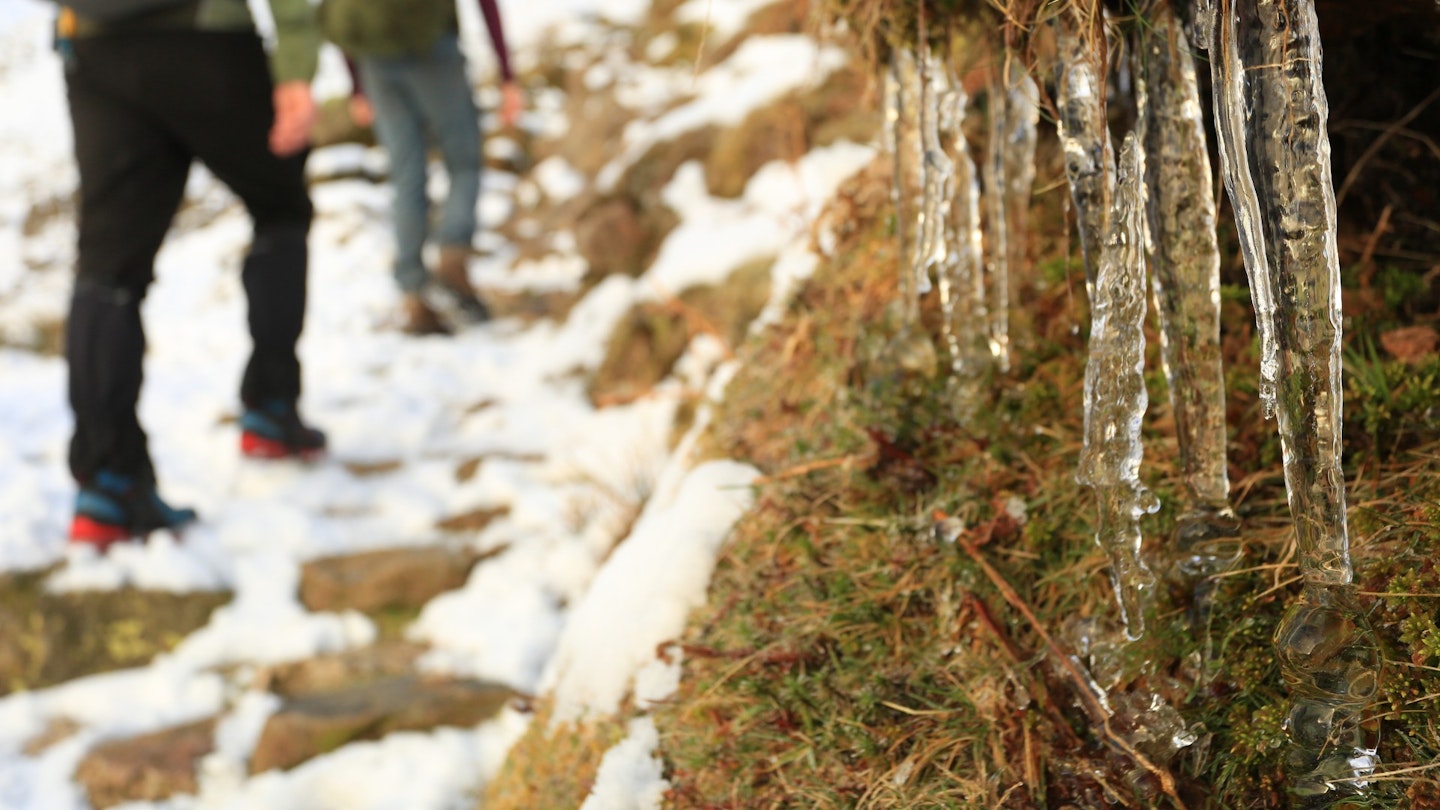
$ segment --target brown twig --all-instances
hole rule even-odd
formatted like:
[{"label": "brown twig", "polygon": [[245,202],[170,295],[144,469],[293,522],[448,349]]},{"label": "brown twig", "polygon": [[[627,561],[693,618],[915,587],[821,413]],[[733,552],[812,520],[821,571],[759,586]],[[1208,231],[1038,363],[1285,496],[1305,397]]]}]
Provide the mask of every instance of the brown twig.
[{"label": "brown twig", "polygon": [[860,458],[854,455],[848,455],[839,457],[815,460],[799,464],[773,474],[757,478],[754,483],[758,485],[770,483],[795,477],[822,469],[839,466],[843,466]]},{"label": "brown twig", "polygon": [[1379,239],[1388,229],[1390,219],[1393,212],[1393,205],[1387,204],[1383,210],[1376,225],[1367,241],[1360,258],[1359,264],[1362,269],[1363,279],[1363,284],[1368,287],[1374,274],[1374,269],[1372,261]]},{"label": "brown twig", "polygon": [[[978,596],[970,595],[967,600],[968,605],[973,611],[978,622],[993,635],[1011,663],[1018,667],[1023,666],[1025,659],[1020,650],[999,625],[984,602]],[[1038,694],[1042,704],[1052,723],[1065,739],[1068,744],[1078,745],[1080,741],[1065,719],[1061,711],[1041,682],[1032,691]]]},{"label": "brown twig", "polygon": [[1336,193],[1336,207],[1342,204],[1349,190],[1363,167],[1388,140],[1417,117],[1433,102],[1440,97],[1440,88],[1437,88],[1404,116],[1387,127],[1385,131],[1378,136],[1354,163],[1343,182]]},{"label": "brown twig", "polygon": [[1000,573],[986,561],[977,548],[968,542],[962,541],[957,544],[975,561],[1008,603],[1023,616],[1043,641],[1050,655],[1073,684],[1080,699],[1080,703],[1093,722],[1099,725],[1107,743],[1126,755],[1157,778],[1163,792],[1178,810],[1185,810],[1185,804],[1178,794],[1174,777],[1167,769],[1154,763],[1121,736],[1115,733],[1111,726],[1112,714],[1071,652],[1052,636],[1023,599]]}]

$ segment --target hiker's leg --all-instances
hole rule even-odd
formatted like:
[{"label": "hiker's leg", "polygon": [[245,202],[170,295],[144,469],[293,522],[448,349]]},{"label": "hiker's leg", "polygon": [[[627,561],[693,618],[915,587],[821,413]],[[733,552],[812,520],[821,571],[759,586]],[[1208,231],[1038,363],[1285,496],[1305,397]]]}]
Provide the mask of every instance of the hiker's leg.
[{"label": "hiker's leg", "polygon": [[436,237],[442,246],[470,249],[476,227],[476,209],[482,165],[478,113],[467,76],[465,61],[455,36],[447,35],[440,38],[414,78],[416,98],[438,143],[446,169],[449,185]]},{"label": "hiker's leg", "polygon": [[417,59],[408,57],[390,59],[376,58],[362,59],[359,65],[367,96],[374,110],[374,129],[389,158],[395,239],[395,279],[404,293],[417,293],[429,279],[422,253],[428,229],[429,203],[427,192],[427,147],[422,113],[412,92],[415,83],[410,78],[417,68]]},{"label": "hiker's leg", "polygon": [[279,158],[269,150],[268,136],[273,117],[273,91],[265,54],[257,37],[248,35],[216,34],[196,39],[197,46],[208,49],[208,58],[183,62],[191,67],[192,95],[218,100],[224,107],[207,114],[202,103],[179,123],[190,148],[208,168],[240,197],[255,224],[252,243],[243,264],[242,279],[248,302],[248,324],[254,346],[241,383],[241,399],[248,407],[279,400],[292,406],[299,398],[302,377],[295,349],[303,327],[307,294],[307,235],[313,212],[304,179],[305,153]]},{"label": "hiker's leg", "polygon": [[144,80],[138,80],[153,64],[127,42],[99,39],[77,42],[75,58],[67,74],[68,98],[74,131],[74,148],[80,178],[77,276],[66,327],[69,399],[76,419],[68,456],[76,480],[87,482],[102,470],[153,482],[154,475],[145,434],[135,414],[142,380],[145,339],[139,306],[153,277],[153,262],[183,193],[191,157],[163,126],[139,106]]}]

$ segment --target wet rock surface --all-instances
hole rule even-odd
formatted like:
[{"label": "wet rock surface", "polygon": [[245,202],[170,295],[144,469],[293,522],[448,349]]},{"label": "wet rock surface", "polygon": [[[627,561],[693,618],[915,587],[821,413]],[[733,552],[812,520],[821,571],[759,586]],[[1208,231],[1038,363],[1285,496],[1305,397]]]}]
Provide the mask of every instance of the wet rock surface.
[{"label": "wet rock surface", "polygon": [[193,793],[197,788],[197,765],[202,758],[214,750],[215,718],[207,719],[137,737],[114,740],[98,745],[87,754],[77,768],[76,777],[94,807],[100,810],[125,803],[139,801],[160,801],[180,793]]},{"label": "wet rock surface", "polygon": [[466,548],[414,547],[316,559],[305,564],[301,571],[300,600],[311,611],[350,611],[371,612],[400,607],[418,607],[440,593],[458,588],[463,585],[471,570],[484,556],[481,552]]},{"label": "wet rock surface", "polygon": [[313,693],[290,699],[268,720],[252,756],[249,770],[253,774],[277,768],[286,769],[357,740],[379,739],[390,732],[476,725],[498,713],[513,694],[509,688],[470,679],[429,678],[413,675],[386,677],[366,684]]}]

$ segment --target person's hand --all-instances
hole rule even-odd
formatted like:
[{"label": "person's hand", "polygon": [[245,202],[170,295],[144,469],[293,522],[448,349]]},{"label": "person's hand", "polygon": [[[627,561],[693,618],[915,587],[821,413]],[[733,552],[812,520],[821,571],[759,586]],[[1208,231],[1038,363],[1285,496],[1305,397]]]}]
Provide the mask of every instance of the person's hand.
[{"label": "person's hand", "polygon": [[504,82],[501,86],[501,101],[498,113],[501,125],[506,128],[513,127],[518,120],[519,115],[524,107],[524,96],[519,86],[514,80]]},{"label": "person's hand", "polygon": [[275,113],[273,125],[269,135],[269,145],[272,152],[278,156],[285,157],[299,152],[309,143],[311,130],[318,116],[308,81],[295,80],[279,84],[274,88],[273,99]]},{"label": "person's hand", "polygon": [[351,95],[348,104],[348,110],[352,123],[361,128],[370,128],[374,122],[374,109],[367,97],[362,94]]}]

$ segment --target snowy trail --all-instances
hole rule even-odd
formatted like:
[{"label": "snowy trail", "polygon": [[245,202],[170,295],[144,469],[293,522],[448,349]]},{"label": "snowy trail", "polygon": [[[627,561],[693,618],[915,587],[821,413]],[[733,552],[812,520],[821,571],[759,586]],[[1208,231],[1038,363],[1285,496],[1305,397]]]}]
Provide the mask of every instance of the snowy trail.
[{"label": "snowy trail", "polygon": [[[51,589],[227,590],[234,598],[177,648],[142,667],[0,698],[0,809],[76,810],[89,806],[72,775],[92,744],[217,714],[216,751],[202,762],[199,793],[133,808],[467,808],[529,719],[513,709],[477,728],[394,734],[373,743],[352,744],[289,771],[246,776],[246,760],[277,698],[245,684],[255,666],[369,645],[378,630],[360,613],[309,613],[295,597],[300,565],[317,557],[409,545],[454,544],[505,551],[477,568],[465,587],[433,599],[407,634],[431,647],[421,663],[425,670],[494,680],[529,694],[553,693],[567,713],[610,712],[626,692],[660,699],[680,672],[652,662],[656,642],[674,635],[703,595],[716,548],[747,504],[751,468],[723,461],[695,467],[685,444],[668,445],[677,406],[693,390],[719,394],[729,373],[722,346],[700,339],[653,396],[597,411],[584,395],[583,372],[599,364],[610,330],[636,301],[718,279],[747,260],[774,255],[778,295],[814,269],[807,228],[840,181],[873,159],[872,147],[842,143],[760,170],[739,200],[711,199],[695,165],[682,167],[664,194],[681,219],[646,276],[608,279],[585,295],[563,322],[504,319],[446,338],[407,339],[391,324],[397,296],[389,274],[388,190],[361,179],[317,184],[308,321],[301,345],[305,389],[301,411],[330,434],[332,452],[320,464],[262,464],[238,458],[235,390],[248,348],[237,268],[250,228],[235,199],[203,170],[194,171],[176,227],[164,246],[144,312],[150,346],[141,410],[164,493],[201,511],[203,522],[178,540],[165,533],[101,556],[64,546],[74,489],[64,466],[70,424],[60,358],[27,349],[63,316],[73,255],[74,225],[62,209],[75,185],[60,69],[47,45],[45,4],[20,0],[0,13],[0,111],[0,173],[16,181],[0,188],[0,293],[0,573],[54,566]],[[593,35],[600,7],[613,25],[640,17],[645,2],[559,1],[507,8],[520,67],[534,65],[541,31],[560,22],[554,43],[596,43],[609,50],[587,54],[599,81],[630,88],[635,110],[675,110],[633,126],[608,172],[616,173],[649,142],[744,113],[808,79],[795,63],[835,67],[841,56],[797,36],[756,37],[704,82],[682,80],[684,72],[628,62],[621,38]],[[516,264],[509,248],[486,232],[480,244],[492,252],[471,270],[482,287],[535,292],[575,288],[586,266],[563,233],[546,259]],[[525,215],[525,199],[597,182],[551,160],[531,178],[487,171],[480,209],[482,224]],[[736,29],[756,0],[691,1],[678,15],[711,19],[717,35]],[[373,163],[378,155],[358,147],[335,147],[312,156],[312,173]],[[479,533],[446,533],[436,526],[447,517],[491,506],[509,510]],[[631,772],[649,756],[654,731],[640,723],[609,772]],[[26,743],[62,717],[79,730],[34,757],[22,753]],[[537,132],[564,132],[559,104],[537,102],[525,125]],[[657,795],[653,785],[625,793],[612,778],[594,806]],[[501,153],[514,145],[493,138],[486,147]]]}]

